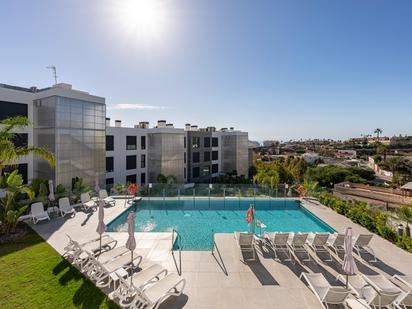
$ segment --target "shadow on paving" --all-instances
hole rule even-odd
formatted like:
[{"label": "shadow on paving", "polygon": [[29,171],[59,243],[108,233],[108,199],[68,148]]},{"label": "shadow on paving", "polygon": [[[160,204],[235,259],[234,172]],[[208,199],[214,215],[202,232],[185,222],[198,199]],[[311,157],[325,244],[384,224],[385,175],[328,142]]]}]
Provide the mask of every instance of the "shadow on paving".
[{"label": "shadow on paving", "polygon": [[258,255],[256,251],[255,256],[256,260],[245,260],[245,255],[243,255],[243,260],[244,258],[245,263],[250,269],[262,285],[269,285],[271,286],[276,285],[280,285],[266,268],[260,261],[259,254]]}]

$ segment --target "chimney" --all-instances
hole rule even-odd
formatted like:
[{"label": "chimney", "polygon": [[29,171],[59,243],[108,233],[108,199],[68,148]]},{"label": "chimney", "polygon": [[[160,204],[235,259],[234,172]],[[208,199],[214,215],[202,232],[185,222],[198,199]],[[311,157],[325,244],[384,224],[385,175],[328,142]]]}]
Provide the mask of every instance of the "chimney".
[{"label": "chimney", "polygon": [[174,128],[174,127],[173,123],[168,123],[167,122],[166,127],[170,128]]},{"label": "chimney", "polygon": [[186,131],[190,131],[191,129],[191,124],[190,123],[186,123],[185,125],[185,129]]},{"label": "chimney", "polygon": [[198,126],[196,125],[191,125],[191,130],[193,131],[197,131],[198,130]]},{"label": "chimney", "polygon": [[110,118],[106,118],[106,127],[110,127]]},{"label": "chimney", "polygon": [[33,93],[37,93],[38,91],[37,87],[36,86],[32,86],[31,88],[30,86],[30,91]]},{"label": "chimney", "polygon": [[139,128],[146,129],[149,127],[149,122],[143,121],[141,122],[139,122],[139,124],[134,126],[135,128]]},{"label": "chimney", "polygon": [[226,132],[227,130],[227,128],[221,128],[222,133],[223,132]]},{"label": "chimney", "polygon": [[234,129],[234,127],[230,127],[230,131],[233,131]]},{"label": "chimney", "polygon": [[166,127],[166,120],[158,120],[157,125],[158,128],[162,128]]},{"label": "chimney", "polygon": [[115,120],[115,127],[120,128],[121,126],[121,120]]}]

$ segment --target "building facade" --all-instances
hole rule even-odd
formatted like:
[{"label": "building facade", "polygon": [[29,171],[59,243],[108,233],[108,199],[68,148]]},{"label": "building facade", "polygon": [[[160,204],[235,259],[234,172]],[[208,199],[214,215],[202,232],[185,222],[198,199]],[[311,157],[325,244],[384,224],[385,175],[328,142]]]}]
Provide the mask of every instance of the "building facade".
[{"label": "building facade", "polygon": [[87,183],[94,183],[97,178],[100,184],[104,184],[105,134],[105,98],[94,96],[86,92],[75,90],[68,84],[59,84],[44,89],[15,87],[7,85],[0,85],[0,93],[1,119],[13,116],[24,116],[29,118],[34,125],[21,134],[27,134],[26,143],[45,148],[54,154],[57,164],[52,168],[44,161],[28,156],[16,163],[26,182],[34,178],[51,179],[57,184],[61,184],[67,187],[71,187],[73,178],[80,177]]}]

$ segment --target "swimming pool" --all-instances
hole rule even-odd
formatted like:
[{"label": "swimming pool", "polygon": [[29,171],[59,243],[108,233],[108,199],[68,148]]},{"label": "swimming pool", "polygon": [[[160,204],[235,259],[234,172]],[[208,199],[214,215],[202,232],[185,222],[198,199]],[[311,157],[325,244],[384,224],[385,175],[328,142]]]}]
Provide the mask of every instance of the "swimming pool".
[{"label": "swimming pool", "polygon": [[332,228],[301,206],[298,200],[274,199],[237,199],[227,198],[225,199],[187,199],[143,200],[136,203],[108,224],[107,230],[113,232],[127,232],[127,217],[130,211],[136,211],[135,232],[170,232],[174,229],[180,233],[183,250],[211,250],[213,233],[230,233],[236,231],[250,231],[245,219],[246,212],[250,204],[255,204],[255,217],[267,226],[266,231],[293,232],[335,232]]}]

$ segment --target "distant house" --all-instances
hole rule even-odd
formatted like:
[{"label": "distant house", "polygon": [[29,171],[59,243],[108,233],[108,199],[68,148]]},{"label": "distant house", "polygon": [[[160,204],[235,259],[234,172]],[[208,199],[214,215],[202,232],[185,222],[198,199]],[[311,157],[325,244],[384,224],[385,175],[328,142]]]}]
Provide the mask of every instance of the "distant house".
[{"label": "distant house", "polygon": [[310,152],[312,153],[304,153],[302,156],[303,160],[309,164],[315,164],[315,162],[319,159],[319,155],[320,154],[316,153]]},{"label": "distant house", "polygon": [[353,159],[356,159],[357,155],[357,152],[354,150],[338,150],[335,155],[337,157],[335,158],[347,160]]},{"label": "distant house", "polygon": [[370,168],[374,170],[377,175],[382,176],[388,180],[392,181],[393,177],[393,173],[390,171],[384,170],[380,168],[378,164],[376,164],[374,159],[373,157],[369,157],[368,160],[368,165]]}]

